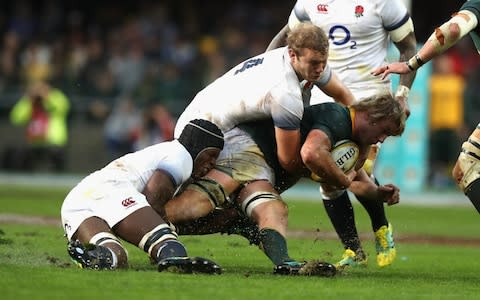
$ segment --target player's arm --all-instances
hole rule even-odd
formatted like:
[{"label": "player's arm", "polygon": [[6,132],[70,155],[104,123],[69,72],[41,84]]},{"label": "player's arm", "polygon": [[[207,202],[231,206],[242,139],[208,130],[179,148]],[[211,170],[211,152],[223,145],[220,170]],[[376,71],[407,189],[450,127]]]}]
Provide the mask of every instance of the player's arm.
[{"label": "player's arm", "polygon": [[[400,52],[399,61],[405,61],[411,57],[415,55],[417,42],[416,41],[415,33],[411,30],[404,38],[397,42],[394,42],[394,44],[399,51]],[[410,72],[406,74],[400,74],[400,85],[410,88],[415,78],[416,72],[415,70],[414,72]]]},{"label": "player's arm", "polygon": [[286,40],[287,36],[290,31],[289,25],[287,24],[277,33],[268,46],[266,50],[267,51],[275,49],[283,46],[286,44]]},{"label": "player's arm", "polygon": [[173,196],[176,188],[174,182],[173,178],[166,172],[162,170],[155,170],[154,172],[148,181],[143,191],[142,192],[153,209],[162,216],[164,215],[164,206],[166,202],[170,200]]},{"label": "player's arm", "polygon": [[373,70],[372,74],[376,76],[380,75],[383,80],[389,73],[404,74],[409,73],[414,71],[433,58],[444,52],[459,41],[465,35],[477,27],[478,23],[477,15],[468,10],[461,10],[450,19],[435,30],[420,50],[416,54],[406,61],[392,63]]},{"label": "player's arm", "polygon": [[337,102],[347,106],[351,105],[356,100],[351,92],[338,77],[332,70],[330,78],[325,84],[321,85],[317,85],[324,93],[331,97]]},{"label": "player's arm", "polygon": [[286,43],[286,39],[288,34],[291,30],[293,28],[299,24],[303,22],[310,21],[310,19],[301,1],[297,1],[294,7],[289,16],[288,22],[277,34],[272,40],[268,46],[266,50],[270,50],[278,48],[284,46]]},{"label": "player's arm", "polygon": [[[398,28],[390,32],[390,36],[400,53],[399,61],[405,61],[416,54],[416,46],[417,44],[412,20],[408,18],[408,21],[404,24]],[[408,98],[411,87],[416,75],[416,71],[415,71],[400,75],[400,82],[395,93],[396,100],[400,102],[405,110],[408,117],[410,113],[408,103]]]},{"label": "player's arm", "polygon": [[356,172],[354,171],[350,173],[346,174],[336,165],[331,155],[331,147],[332,147],[330,139],[324,131],[317,129],[312,129],[309,133],[300,151],[303,163],[313,173],[322,178],[322,181],[331,186],[337,189],[344,189],[349,187]]},{"label": "player's arm", "polygon": [[357,175],[354,180],[350,185],[349,190],[356,195],[375,201],[385,202],[389,205],[393,205],[399,202],[400,195],[400,191],[398,187],[392,184],[380,185],[376,185],[375,183],[367,173],[362,169],[357,171]]},{"label": "player's arm", "polygon": [[291,129],[291,130],[275,127],[275,136],[277,147],[277,154],[278,160],[283,169],[291,173],[298,172],[301,166],[300,150],[301,136],[299,129]]}]

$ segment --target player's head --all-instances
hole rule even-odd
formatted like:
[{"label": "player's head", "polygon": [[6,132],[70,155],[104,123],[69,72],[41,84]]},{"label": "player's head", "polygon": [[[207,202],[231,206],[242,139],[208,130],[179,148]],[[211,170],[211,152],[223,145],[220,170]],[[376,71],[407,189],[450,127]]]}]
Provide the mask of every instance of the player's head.
[{"label": "player's head", "polygon": [[213,167],[219,152],[223,149],[224,143],[223,133],[221,131],[216,125],[206,120],[200,119],[190,120],[183,130],[178,140],[187,150],[190,154],[194,162],[194,177],[203,176]]},{"label": "player's head", "polygon": [[321,28],[313,24],[308,22],[304,22],[297,25],[294,29],[290,31],[287,37],[287,46],[301,56],[304,49],[309,49],[320,52],[321,54],[328,55],[329,43],[328,38],[324,32]]},{"label": "player's head", "polygon": [[387,94],[376,95],[365,98],[353,104],[350,108],[355,111],[355,115],[361,115],[364,120],[356,120],[356,127],[362,127],[353,133],[357,136],[356,139],[362,140],[366,144],[373,144],[384,141],[387,136],[397,136],[402,134],[405,128],[406,115],[404,110],[401,105],[391,94],[387,93]]},{"label": "player's head", "polygon": [[328,39],[322,29],[310,23],[299,23],[289,34],[287,38],[288,48],[292,66],[297,74],[303,79],[310,81],[316,81],[320,76],[326,66],[328,55]]}]

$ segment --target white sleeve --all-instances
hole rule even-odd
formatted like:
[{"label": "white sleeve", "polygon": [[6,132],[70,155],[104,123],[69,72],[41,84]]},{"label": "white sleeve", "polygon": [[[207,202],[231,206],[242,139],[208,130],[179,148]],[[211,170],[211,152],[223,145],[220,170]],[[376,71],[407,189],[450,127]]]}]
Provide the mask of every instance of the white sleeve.
[{"label": "white sleeve", "polygon": [[398,28],[405,24],[410,20],[410,16],[402,0],[380,0],[378,4],[379,4],[379,13],[382,18],[383,26],[387,31],[393,31]]},{"label": "white sleeve", "polygon": [[298,0],[295,5],[290,14],[288,21],[289,28],[292,30],[294,28],[299,24],[303,22],[310,21],[310,18],[308,14],[305,9],[305,7],[302,0]]},{"label": "white sleeve", "polygon": [[273,120],[274,126],[282,129],[291,130],[300,128],[300,122],[303,115],[303,103],[300,96],[292,92],[285,91],[281,89],[277,89],[272,92],[271,115]]},{"label": "white sleeve", "polygon": [[319,87],[321,87],[327,84],[330,80],[332,76],[332,71],[329,65],[327,63],[324,70],[317,81],[314,83]]},{"label": "white sleeve", "polygon": [[193,161],[190,155],[186,149],[176,140],[174,140],[168,152],[163,159],[158,161],[157,164],[156,169],[163,170],[167,172],[172,178],[177,186],[178,186],[185,182],[190,176],[192,172],[193,166]]}]

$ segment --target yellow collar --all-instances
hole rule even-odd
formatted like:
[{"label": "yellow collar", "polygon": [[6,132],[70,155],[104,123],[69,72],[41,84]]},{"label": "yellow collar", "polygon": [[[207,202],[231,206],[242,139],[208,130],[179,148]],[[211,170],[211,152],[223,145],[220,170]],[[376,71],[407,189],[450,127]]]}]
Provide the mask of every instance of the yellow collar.
[{"label": "yellow collar", "polygon": [[352,126],[352,135],[355,129],[355,115],[356,113],[354,108],[353,110],[353,108],[349,106],[348,108],[349,108],[350,115]]}]

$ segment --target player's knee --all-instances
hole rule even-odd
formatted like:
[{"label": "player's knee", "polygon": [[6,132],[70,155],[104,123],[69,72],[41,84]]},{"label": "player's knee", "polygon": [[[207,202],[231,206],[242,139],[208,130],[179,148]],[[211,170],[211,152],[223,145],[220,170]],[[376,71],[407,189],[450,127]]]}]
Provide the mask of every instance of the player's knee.
[{"label": "player's knee", "polygon": [[92,237],[89,242],[91,244],[104,247],[109,249],[112,253],[114,258],[114,263],[115,268],[124,268],[128,267],[128,252],[123,246],[120,241],[116,236],[111,233],[105,232],[100,232]]},{"label": "player's knee", "polygon": [[465,191],[468,186],[475,181],[480,178],[480,140],[473,136],[469,136],[471,137],[467,141],[463,143],[461,152],[454,168],[452,171],[454,177],[457,181],[462,191]]},{"label": "player's knee", "polygon": [[457,160],[452,170],[452,177],[455,181],[458,184],[461,180],[463,176],[463,173],[460,167],[459,161]]},{"label": "player's knee", "polygon": [[138,247],[144,250],[154,261],[158,262],[161,258],[169,256],[186,256],[186,252],[185,248],[181,243],[177,241],[177,235],[176,233],[169,224],[164,223],[159,225],[144,235],[138,245]]},{"label": "player's knee", "polygon": [[225,190],[222,185],[217,182],[216,180],[204,177],[190,184],[187,188],[189,190],[194,190],[202,194],[208,198],[213,208],[217,207],[229,200],[228,196]]},{"label": "player's knee", "polygon": [[262,192],[261,191],[253,193],[244,199],[241,205],[243,211],[247,216],[251,217],[253,210],[257,208],[262,204],[267,203],[271,204],[266,209],[275,209],[276,213],[284,215],[288,215],[288,208],[284,202],[280,199],[278,195],[270,192]]}]

